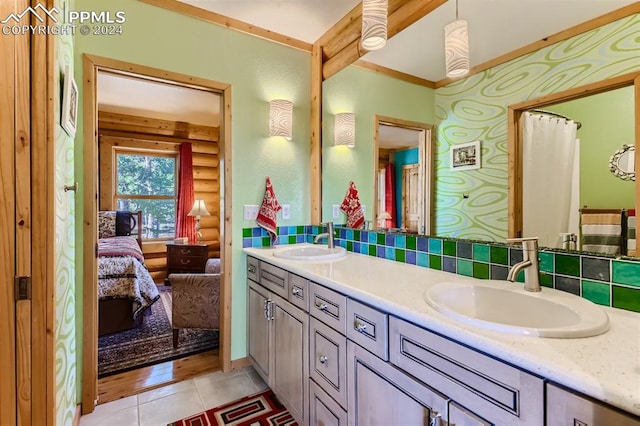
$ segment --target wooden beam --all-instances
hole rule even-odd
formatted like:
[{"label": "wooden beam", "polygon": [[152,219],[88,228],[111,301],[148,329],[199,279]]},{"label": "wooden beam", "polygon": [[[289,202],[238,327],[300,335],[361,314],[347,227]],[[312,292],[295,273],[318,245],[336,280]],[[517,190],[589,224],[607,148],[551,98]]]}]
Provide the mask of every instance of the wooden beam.
[{"label": "wooden beam", "polygon": [[361,60],[357,60],[353,65],[376,72],[377,73],[384,75],[403,81],[423,86],[429,88],[435,89],[436,83],[433,81],[425,79],[409,74],[398,71],[388,68],[369,62]]},{"label": "wooden beam", "polygon": [[167,120],[149,118],[131,115],[98,111],[98,128],[105,129],[141,133],[140,129],[144,129],[144,133],[149,134],[181,137],[182,138],[212,141],[217,141],[219,137],[219,127],[206,126]]},{"label": "wooden beam", "polygon": [[317,42],[313,47],[311,65],[311,129],[310,152],[310,174],[311,186],[310,190],[311,224],[318,224],[321,222],[322,208],[322,77],[322,64],[321,47]]}]

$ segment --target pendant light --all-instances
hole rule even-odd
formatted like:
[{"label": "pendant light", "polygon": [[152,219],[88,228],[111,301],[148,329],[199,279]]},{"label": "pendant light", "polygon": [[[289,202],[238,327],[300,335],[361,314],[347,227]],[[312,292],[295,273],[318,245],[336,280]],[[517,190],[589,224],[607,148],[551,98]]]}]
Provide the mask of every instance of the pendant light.
[{"label": "pendant light", "polygon": [[444,29],[445,37],[445,52],[446,76],[450,78],[460,77],[468,73],[470,68],[469,53],[469,47],[468,28],[467,21],[458,19],[458,1],[456,0],[456,20],[446,25]]},{"label": "pendant light", "polygon": [[362,48],[368,51],[376,50],[380,49],[386,45],[387,37],[387,26],[388,4],[388,0],[362,0],[362,37],[361,44]]}]

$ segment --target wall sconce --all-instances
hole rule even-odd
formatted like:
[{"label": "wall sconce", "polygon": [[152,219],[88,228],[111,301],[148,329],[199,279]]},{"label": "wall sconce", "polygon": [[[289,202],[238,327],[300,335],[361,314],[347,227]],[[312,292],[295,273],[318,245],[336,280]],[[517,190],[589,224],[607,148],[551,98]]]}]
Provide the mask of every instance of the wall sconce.
[{"label": "wall sconce", "polygon": [[292,140],[292,126],[293,106],[292,102],[285,100],[273,100],[269,102],[270,107],[269,124],[270,131],[269,136],[281,136],[288,140]]},{"label": "wall sconce", "polygon": [[334,128],[335,136],[335,145],[345,145],[351,148],[355,147],[355,113],[339,113],[335,115],[335,124]]},{"label": "wall sconce", "polygon": [[201,216],[210,216],[210,214],[206,208],[205,202],[201,199],[196,199],[191,210],[188,214],[188,216],[195,216],[196,224],[196,230],[198,241],[201,244],[203,240],[202,234],[200,230],[200,220]]},{"label": "wall sconce", "polygon": [[369,51],[380,49],[386,45],[387,37],[387,26],[388,4],[387,0],[363,0],[362,5],[362,32],[361,47]]},{"label": "wall sconce", "polygon": [[456,1],[456,20],[446,25],[444,29],[445,37],[445,51],[446,73],[447,77],[451,78],[463,76],[468,73],[470,69],[469,50],[468,25],[466,20],[458,20],[458,2]]}]

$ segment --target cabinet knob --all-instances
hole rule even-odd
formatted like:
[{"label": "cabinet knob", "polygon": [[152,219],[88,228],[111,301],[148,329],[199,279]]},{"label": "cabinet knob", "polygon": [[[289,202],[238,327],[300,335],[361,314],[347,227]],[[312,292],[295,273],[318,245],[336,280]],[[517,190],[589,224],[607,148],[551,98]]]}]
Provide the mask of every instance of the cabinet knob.
[{"label": "cabinet knob", "polygon": [[316,302],[316,306],[319,310],[324,311],[326,311],[328,309],[328,305],[324,303],[320,302]]},{"label": "cabinet knob", "polygon": [[300,295],[301,291],[300,289],[296,287],[292,287],[292,294],[296,296]]},{"label": "cabinet knob", "polygon": [[440,413],[436,411],[431,411],[430,416],[429,426],[438,426],[440,425],[441,413]]},{"label": "cabinet knob", "polygon": [[248,268],[248,272],[251,273],[255,273],[256,271],[256,269],[254,265],[249,265]]},{"label": "cabinet knob", "polygon": [[367,326],[366,324],[359,321],[356,321],[354,325],[354,327],[357,331],[361,333],[365,333],[366,331]]},{"label": "cabinet knob", "polygon": [[319,358],[319,362],[322,364],[324,364],[328,361],[328,357],[323,355],[322,354]]}]

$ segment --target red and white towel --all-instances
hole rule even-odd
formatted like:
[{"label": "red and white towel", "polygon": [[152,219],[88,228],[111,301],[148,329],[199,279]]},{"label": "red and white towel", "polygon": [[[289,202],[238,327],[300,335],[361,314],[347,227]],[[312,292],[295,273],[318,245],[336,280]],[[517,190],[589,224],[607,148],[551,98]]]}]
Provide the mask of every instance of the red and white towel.
[{"label": "red and white towel", "polygon": [[341,210],[347,214],[347,222],[346,224],[347,228],[355,228],[357,229],[362,227],[364,223],[364,216],[355,183],[351,181],[346,195],[340,207]]},{"label": "red and white towel", "polygon": [[259,226],[265,229],[269,234],[271,239],[272,245],[277,241],[277,228],[276,217],[277,213],[282,208],[276,197],[269,177],[267,177],[264,198],[257,217],[256,222]]}]

